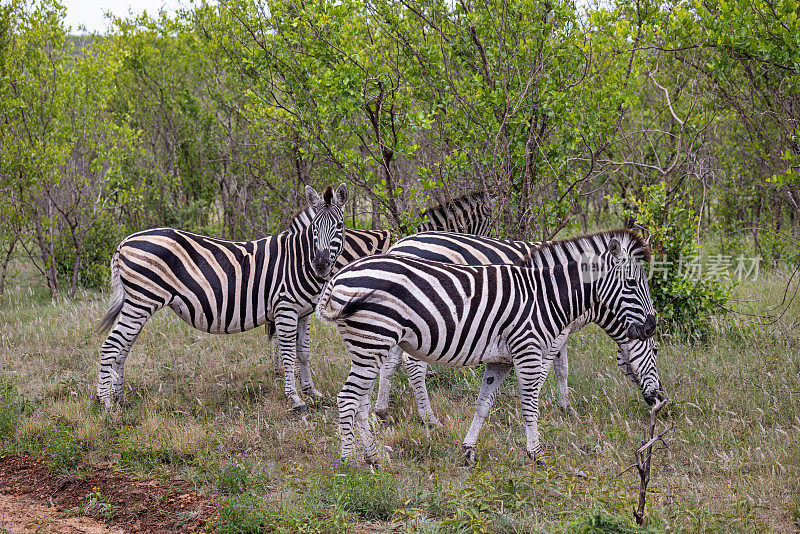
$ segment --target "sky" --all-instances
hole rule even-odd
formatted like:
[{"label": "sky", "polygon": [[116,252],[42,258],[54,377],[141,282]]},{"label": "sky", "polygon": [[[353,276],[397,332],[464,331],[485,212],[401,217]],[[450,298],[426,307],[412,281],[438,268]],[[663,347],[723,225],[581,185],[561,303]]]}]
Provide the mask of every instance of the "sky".
[{"label": "sky", "polygon": [[129,12],[135,16],[145,11],[154,17],[163,6],[169,14],[174,14],[176,10],[190,5],[188,0],[60,0],[66,8],[65,26],[71,26],[71,32],[75,34],[84,32],[78,30],[78,25],[84,25],[87,32],[105,33],[110,27],[108,20],[104,17],[104,11],[109,11],[119,17],[130,17]]}]

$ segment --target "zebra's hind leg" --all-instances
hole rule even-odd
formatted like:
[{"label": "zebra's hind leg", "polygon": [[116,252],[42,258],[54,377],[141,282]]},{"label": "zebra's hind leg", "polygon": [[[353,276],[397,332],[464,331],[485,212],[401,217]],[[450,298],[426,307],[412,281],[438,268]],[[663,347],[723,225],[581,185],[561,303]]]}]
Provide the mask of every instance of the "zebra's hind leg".
[{"label": "zebra's hind leg", "polygon": [[389,352],[388,356],[381,367],[379,380],[378,391],[374,411],[378,418],[385,422],[392,422],[391,416],[388,415],[389,402],[391,387],[391,380],[402,357],[403,350],[398,346],[394,346]]},{"label": "zebra's hind leg", "polygon": [[376,372],[372,379],[368,393],[362,397],[356,416],[356,422],[358,426],[361,441],[364,451],[365,461],[371,465],[377,465],[379,462],[379,452],[372,433],[369,421],[369,413],[372,395],[377,374],[377,368]]},{"label": "zebra's hind leg", "polygon": [[297,332],[297,342],[296,346],[298,366],[302,391],[307,395],[315,399],[321,398],[322,394],[314,387],[311,368],[310,347],[310,328],[311,316],[309,315],[298,319]]},{"label": "zebra's hind leg", "polygon": [[341,457],[343,461],[348,461],[353,457],[355,446],[355,426],[358,425],[361,441],[365,448],[365,456],[368,462],[373,463],[377,462],[377,450],[369,427],[368,416],[370,397],[372,389],[379,370],[378,359],[350,351],[352,361],[349,375],[337,398],[339,413],[339,430],[341,442]]},{"label": "zebra's hind leg", "polygon": [[503,382],[511,371],[512,366],[508,364],[488,363],[485,367],[484,375],[480,391],[477,399],[475,412],[473,420],[467,435],[462,445],[463,451],[464,466],[471,467],[475,465],[475,447],[477,443],[477,439],[482,426],[489,413]]},{"label": "zebra's hind leg", "polygon": [[96,396],[98,401],[106,407],[111,408],[115,402],[124,402],[124,364],[132,345],[135,341],[147,320],[151,317],[153,312],[125,302],[120,312],[118,321],[101,347],[100,369]]}]

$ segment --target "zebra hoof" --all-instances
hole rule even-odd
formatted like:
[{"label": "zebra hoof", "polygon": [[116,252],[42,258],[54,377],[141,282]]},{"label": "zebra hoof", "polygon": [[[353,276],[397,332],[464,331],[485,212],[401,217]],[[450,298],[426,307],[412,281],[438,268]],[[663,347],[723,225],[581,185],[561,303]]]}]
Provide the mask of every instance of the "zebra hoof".
[{"label": "zebra hoof", "polygon": [[315,400],[321,399],[323,397],[322,393],[314,388],[311,389],[303,390],[303,393]]},{"label": "zebra hoof", "polygon": [[537,466],[545,466],[546,463],[541,452],[536,452],[528,451],[527,454],[529,458],[533,460],[533,463]]},{"label": "zebra hoof", "polygon": [[463,460],[462,465],[468,468],[472,468],[476,465],[475,452],[473,447],[463,446],[462,451]]},{"label": "zebra hoof", "polygon": [[377,411],[377,409],[374,413],[380,422],[388,426],[392,426],[396,423],[393,417],[386,411]]},{"label": "zebra hoof", "polygon": [[308,407],[304,404],[303,404],[296,406],[292,407],[292,409],[295,413],[302,414],[307,414],[309,410],[308,411]]},{"label": "zebra hoof", "polygon": [[579,419],[579,418],[578,414],[570,404],[567,404],[569,405],[559,407],[562,413],[564,413],[567,417],[575,419]]},{"label": "zebra hoof", "polygon": [[441,422],[436,416],[432,415],[423,418],[423,423],[428,427],[439,429],[444,428]]}]

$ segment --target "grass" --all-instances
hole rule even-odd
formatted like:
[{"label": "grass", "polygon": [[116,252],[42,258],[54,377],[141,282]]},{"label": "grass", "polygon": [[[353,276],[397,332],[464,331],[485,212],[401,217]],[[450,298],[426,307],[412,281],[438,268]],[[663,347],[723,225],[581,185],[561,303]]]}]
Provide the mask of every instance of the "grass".
[{"label": "grass", "polygon": [[[594,326],[572,337],[569,341],[572,402],[580,417],[573,420],[558,410],[554,377],[548,378],[543,391],[540,427],[548,456],[548,466],[534,469],[525,457],[522,421],[514,381],[505,384],[480,437],[476,469],[459,468],[460,444],[471,421],[480,369],[444,369],[430,384],[431,399],[443,428],[427,428],[418,421],[408,380],[395,380],[390,412],[397,423],[374,428],[391,461],[377,468],[338,466],[336,396],[350,365],[334,330],[314,322],[311,335],[316,386],[326,397],[305,416],[294,415],[283,395],[282,379],[273,377],[269,342],[262,329],[224,337],[195,331],[167,310],[159,313],[146,326],[127,361],[125,376],[128,407],[108,414],[92,403],[102,339],[92,328],[104,311],[108,295],[81,291],[75,300],[52,302],[27,287],[38,282],[21,275],[0,304],[0,454],[29,450],[47,455],[54,471],[68,471],[78,459],[112,465],[142,477],[186,480],[220,502],[219,532],[328,532],[402,530],[421,532],[635,532],[632,516],[638,494],[636,474],[628,472],[648,409],[638,392],[616,368],[612,342]],[[794,303],[787,314],[768,326],[740,315],[713,317],[705,339],[661,338],[658,362],[662,380],[673,401],[662,418],[673,425],[671,448],[656,453],[645,518],[645,531],[796,531],[800,526],[800,411],[800,332],[791,326],[800,314],[800,305]],[[736,298],[763,310],[780,302],[786,275],[776,271],[736,288]]]}]

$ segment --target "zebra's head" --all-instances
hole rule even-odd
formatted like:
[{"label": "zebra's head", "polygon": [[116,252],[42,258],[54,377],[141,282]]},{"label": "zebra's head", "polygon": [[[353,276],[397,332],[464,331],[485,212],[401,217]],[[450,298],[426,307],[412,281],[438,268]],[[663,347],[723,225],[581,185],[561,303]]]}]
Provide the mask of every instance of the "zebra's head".
[{"label": "zebra's head", "polygon": [[629,340],[647,340],[654,335],[657,323],[654,308],[649,290],[647,274],[642,261],[649,260],[649,249],[640,238],[628,232],[613,232],[608,234],[610,238],[607,242],[607,250],[601,253],[599,258],[593,255],[581,259],[581,274],[585,281],[597,280],[597,300],[609,309],[625,326]]},{"label": "zebra's head", "polygon": [[617,355],[617,363],[624,374],[635,384],[639,387],[645,400],[649,405],[653,405],[658,400],[663,400],[662,389],[656,363],[658,347],[654,340],[652,338],[645,340],[632,340],[626,343],[621,343]]},{"label": "zebra's head", "polygon": [[313,246],[311,264],[314,274],[321,279],[328,276],[344,246],[344,215],[343,208],[348,196],[347,185],[343,183],[335,190],[329,185],[321,197],[311,186],[305,186],[306,201],[316,210],[310,225],[310,229],[313,236]]}]

